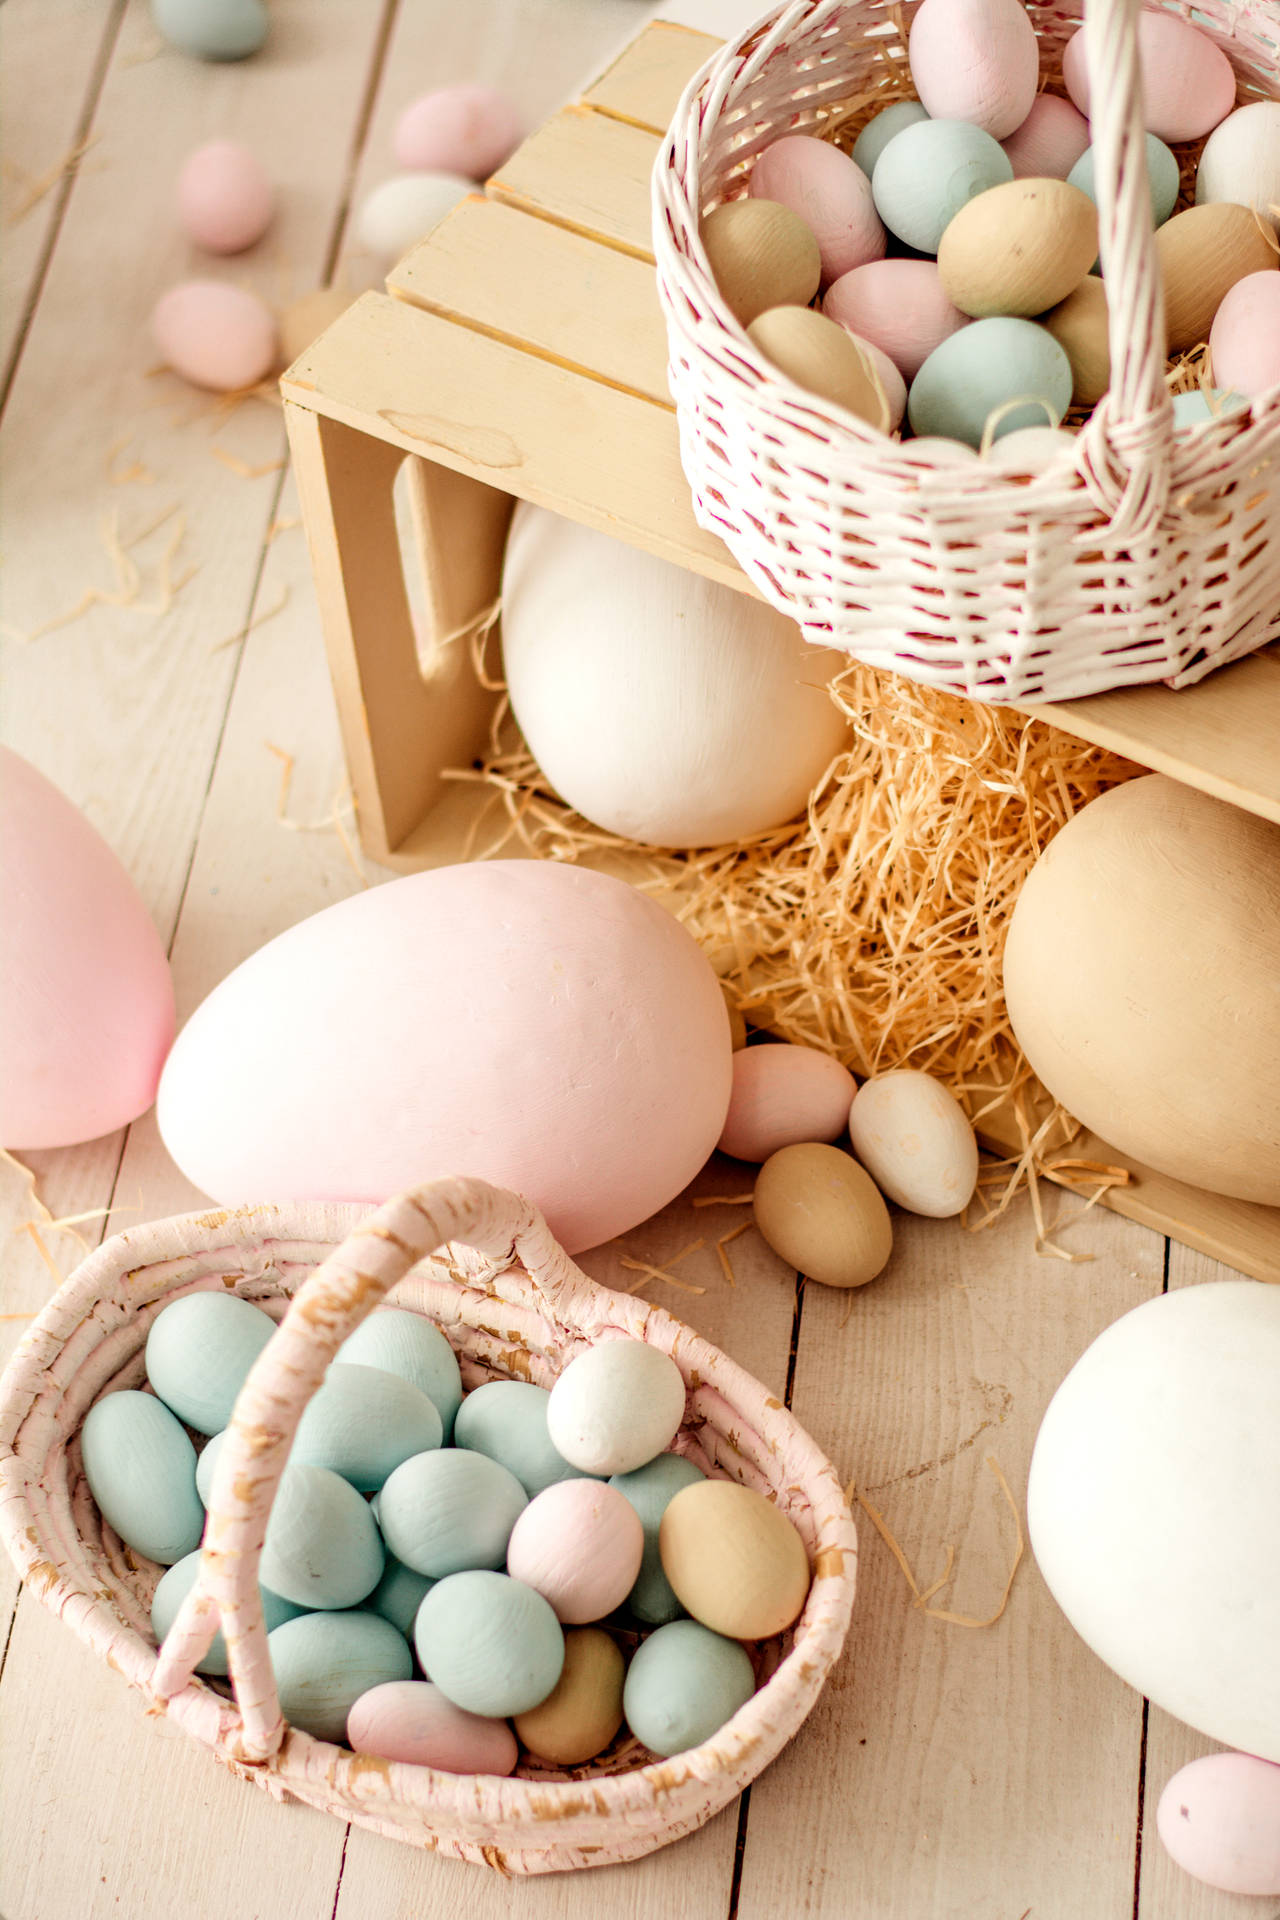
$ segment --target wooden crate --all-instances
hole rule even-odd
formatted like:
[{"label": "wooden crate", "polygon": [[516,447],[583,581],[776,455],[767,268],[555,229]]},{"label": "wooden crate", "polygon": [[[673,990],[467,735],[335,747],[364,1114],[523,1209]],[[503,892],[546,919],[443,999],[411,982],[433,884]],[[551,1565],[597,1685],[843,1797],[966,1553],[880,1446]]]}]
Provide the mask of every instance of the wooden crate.
[{"label": "wooden crate", "polygon": [[[363,845],[372,859],[404,872],[463,858],[488,795],[476,786],[443,781],[444,770],[470,762],[485,741],[494,698],[474,681],[460,640],[497,600],[507,525],[515,498],[531,500],[743,591],[754,591],[719,539],[697,527],[680,461],[650,246],[649,173],[681,90],[718,43],[681,25],[654,22],[583,95],[534,132],[482,191],[467,198],[389,274],[386,293],[367,292],[283,377],[284,406]],[[1280,660],[1268,649],[1179,692],[1151,685],[1026,710],[1086,740],[1280,822]],[[1081,1152],[1134,1167],[1136,1184],[1112,1191],[1107,1204],[1250,1274],[1280,1281],[1280,1210],[1224,1200],[1156,1175],[1090,1137]],[[392,489],[402,472],[411,507],[420,582],[417,631],[406,585]],[[983,1125],[984,1139],[1003,1151],[1017,1144],[1012,1115],[998,1112]]]}]

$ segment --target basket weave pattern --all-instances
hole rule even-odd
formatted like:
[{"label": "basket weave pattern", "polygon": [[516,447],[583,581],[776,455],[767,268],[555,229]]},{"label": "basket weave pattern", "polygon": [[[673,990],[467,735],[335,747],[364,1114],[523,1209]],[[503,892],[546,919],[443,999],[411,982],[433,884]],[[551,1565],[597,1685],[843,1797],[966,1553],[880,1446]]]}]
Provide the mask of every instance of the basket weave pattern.
[{"label": "basket weave pattern", "polygon": [[[169,1219],[116,1236],[83,1262],[28,1331],[0,1387],[0,1532],[31,1590],[117,1671],[237,1772],[283,1799],[292,1797],[395,1838],[511,1872],[541,1872],[631,1860],[703,1825],[765,1767],[802,1723],[843,1643],[852,1604],[857,1540],[836,1472],[781,1405],[727,1357],[655,1305],[598,1287],[569,1260],[530,1203],[474,1179],[435,1182],[390,1202],[369,1218],[352,1206],[260,1207]],[[512,1376],[548,1386],[584,1345],[622,1336],[644,1339],[672,1355],[689,1387],[678,1447],[703,1468],[767,1492],[801,1530],[815,1571],[809,1598],[789,1640],[763,1648],[762,1687],[708,1743],[658,1762],[625,1735],[598,1763],[564,1772],[531,1767],[515,1777],[460,1776],[353,1753],[282,1725],[267,1648],[256,1574],[268,1515],[299,1419],[339,1345],[394,1286],[393,1302],[436,1319],[457,1349],[466,1386]],[[82,1474],[77,1434],[86,1412],[105,1390],[143,1385],[145,1336],[158,1311],[183,1292],[226,1287],[282,1319],[238,1398],[212,1490],[200,1576],[158,1654],[150,1635],[149,1602],[161,1569],[137,1558],[100,1519]],[[227,1641],[233,1698],[193,1672],[220,1623]]]},{"label": "basket weave pattern", "polygon": [[[1280,635],[1280,388],[1175,438],[1167,386],[1163,306],[1149,206],[1135,24],[1139,0],[1091,0],[1083,11],[1089,40],[1101,253],[1109,298],[1112,387],[1070,447],[1031,479],[981,459],[938,440],[898,443],[792,383],[764,360],[717,292],[698,233],[700,216],[744,191],[753,158],[782,133],[828,130],[905,64],[902,8],[888,0],[791,0],[712,58],[684,93],[653,175],[654,244],[682,453],[699,525],[721,536],[763,597],[797,621],[811,641],[981,700],[1048,701],[1156,679],[1183,686]],[[1232,60],[1242,101],[1280,92],[1280,20],[1274,8],[1203,0],[1179,9]],[[1048,71],[1082,18],[1072,0],[1027,0]]]}]

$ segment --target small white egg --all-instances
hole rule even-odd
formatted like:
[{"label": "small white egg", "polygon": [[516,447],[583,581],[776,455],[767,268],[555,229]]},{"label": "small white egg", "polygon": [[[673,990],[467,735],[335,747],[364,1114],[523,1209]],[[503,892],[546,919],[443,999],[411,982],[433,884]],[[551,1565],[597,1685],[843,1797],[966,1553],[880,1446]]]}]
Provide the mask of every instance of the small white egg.
[{"label": "small white egg", "polygon": [[389,263],[397,260],[433,229],[458,202],[477,189],[472,181],[461,176],[442,172],[417,172],[394,175],[372,190],[362,203],[356,218],[356,235],[362,246]]},{"label": "small white egg", "polygon": [[548,1428],[553,1444],[566,1460],[588,1473],[609,1475],[633,1471],[667,1449],[679,1429],[685,1408],[685,1383],[678,1367],[668,1355],[644,1341],[618,1337],[590,1347],[571,1362],[554,1385],[548,1407]]},{"label": "small white egg", "polygon": [[978,1149],[971,1125],[953,1094],[927,1073],[903,1069],[886,1073],[865,1082],[853,1099],[848,1125],[854,1151],[885,1195],[910,1212],[940,1218],[959,1214],[972,1198],[978,1174]]}]

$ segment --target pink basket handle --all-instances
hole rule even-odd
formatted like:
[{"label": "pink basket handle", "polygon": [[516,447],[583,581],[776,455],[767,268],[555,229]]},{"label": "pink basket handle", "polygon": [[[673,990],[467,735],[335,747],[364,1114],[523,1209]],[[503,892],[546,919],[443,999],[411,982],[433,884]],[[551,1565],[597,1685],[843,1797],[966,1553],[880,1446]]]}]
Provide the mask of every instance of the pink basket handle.
[{"label": "pink basket handle", "polygon": [[394,1286],[422,1261],[454,1241],[499,1261],[504,1269],[519,1261],[543,1296],[549,1317],[562,1319],[598,1290],[559,1246],[533,1203],[476,1178],[431,1181],[388,1202],[363,1221],[307,1279],[247,1377],[235,1404],[214,1475],[199,1574],[161,1647],[151,1684],[154,1699],[165,1703],[187,1685],[221,1624],[238,1714],[228,1724],[229,1752],[245,1763],[264,1763],[279,1749],[284,1731],[266,1638],[257,1573],[270,1511],[300,1419],[339,1347]]}]

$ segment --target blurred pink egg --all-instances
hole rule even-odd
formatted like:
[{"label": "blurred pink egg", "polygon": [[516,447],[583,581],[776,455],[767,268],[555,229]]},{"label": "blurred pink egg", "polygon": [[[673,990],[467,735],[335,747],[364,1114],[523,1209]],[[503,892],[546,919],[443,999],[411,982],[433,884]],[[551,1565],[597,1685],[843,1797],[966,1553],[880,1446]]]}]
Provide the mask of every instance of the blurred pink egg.
[{"label": "blurred pink egg", "polygon": [[624,1602],[639,1573],[644,1547],[644,1528],[634,1505],[609,1482],[583,1478],[560,1481],[538,1494],[518,1516],[508,1544],[507,1571],[512,1577],[541,1592],[563,1624],[586,1624],[603,1618]]},{"label": "blurred pink egg", "polygon": [[506,1720],[483,1717],[456,1706],[431,1682],[407,1680],[379,1684],[360,1696],[351,1707],[347,1723],[348,1742],[355,1752],[464,1774],[511,1775],[518,1758],[517,1738]]},{"label": "blurred pink egg", "polygon": [[901,373],[889,355],[879,346],[861,336],[854,335],[859,345],[871,358],[883,387],[889,411],[889,417],[886,430],[891,433],[900,426],[907,407],[907,387]]},{"label": "blurred pink egg", "polygon": [[183,226],[197,245],[219,254],[234,254],[253,245],[267,229],[275,206],[271,184],[255,155],[240,143],[219,140],[205,144],[188,155],[177,180],[177,206]]},{"label": "blurred pink egg", "polygon": [[1239,1895],[1280,1896],[1280,1766],[1237,1752],[1220,1752],[1190,1762],[1169,1780],[1158,1803],[1157,1824],[1160,1837],[1173,1860],[1187,1873],[1214,1888]]},{"label": "blurred pink egg", "polygon": [[1039,47],[1034,28],[1020,0],[924,0],[912,19],[909,35],[909,64],[918,97],[932,118],[968,121],[1002,141],[1022,125],[1035,101],[1039,79]]},{"label": "blurred pink egg", "polygon": [[856,1086],[852,1075],[834,1058],[815,1049],[789,1044],[766,1044],[742,1049],[733,1055],[733,1084],[728,1112],[718,1149],[734,1158],[760,1163],[782,1147],[793,1144],[835,1141],[845,1129]]},{"label": "blurred pink egg", "polygon": [[758,156],[749,181],[750,195],[784,204],[802,220],[818,239],[824,285],[867,261],[884,257],[886,233],[875,209],[870,181],[860,166],[831,142],[807,135],[788,135],[772,143]]},{"label": "blurred pink egg", "polygon": [[[1235,74],[1225,53],[1199,29],[1163,9],[1144,9],[1136,16],[1147,130],[1166,142],[1181,142],[1200,138],[1222,121],[1235,105],[1236,87]],[[1062,76],[1073,103],[1087,116],[1091,107],[1084,29],[1080,28],[1064,46]]]},{"label": "blurred pink egg", "polygon": [[62,793],[18,755],[0,746],[0,1144],[15,1150],[65,1146],[109,1134],[150,1107],[175,1028],[173,991],[164,946],[131,879],[109,846]]},{"label": "blurred pink egg", "polygon": [[172,288],[157,302],[150,321],[154,340],[169,366],[196,386],[216,391],[236,391],[253,386],[270,374],[278,357],[278,333],[275,318],[262,301],[248,291],[217,281],[188,281]]},{"label": "blurred pink egg", "polygon": [[481,182],[496,171],[519,145],[523,131],[514,103],[503,92],[485,85],[459,84],[422,96],[403,111],[396,125],[393,143],[396,160],[403,169],[451,172]]},{"label": "blurred pink egg", "polygon": [[1280,384],[1280,271],[1266,269],[1246,276],[1232,286],[1221,302],[1211,328],[1209,343],[1214,386],[1252,397]]},{"label": "blurred pink egg", "polygon": [[1019,128],[1001,143],[1012,165],[1015,178],[1052,178],[1064,180],[1091,143],[1089,122],[1070,102],[1052,94],[1042,93],[1037,96],[1027,117]]},{"label": "blurred pink egg", "polygon": [[938,344],[970,322],[945,295],[936,262],[929,260],[910,260],[893,258],[867,264],[840,278],[826,293],[822,308],[826,315],[887,353],[908,382]]}]

